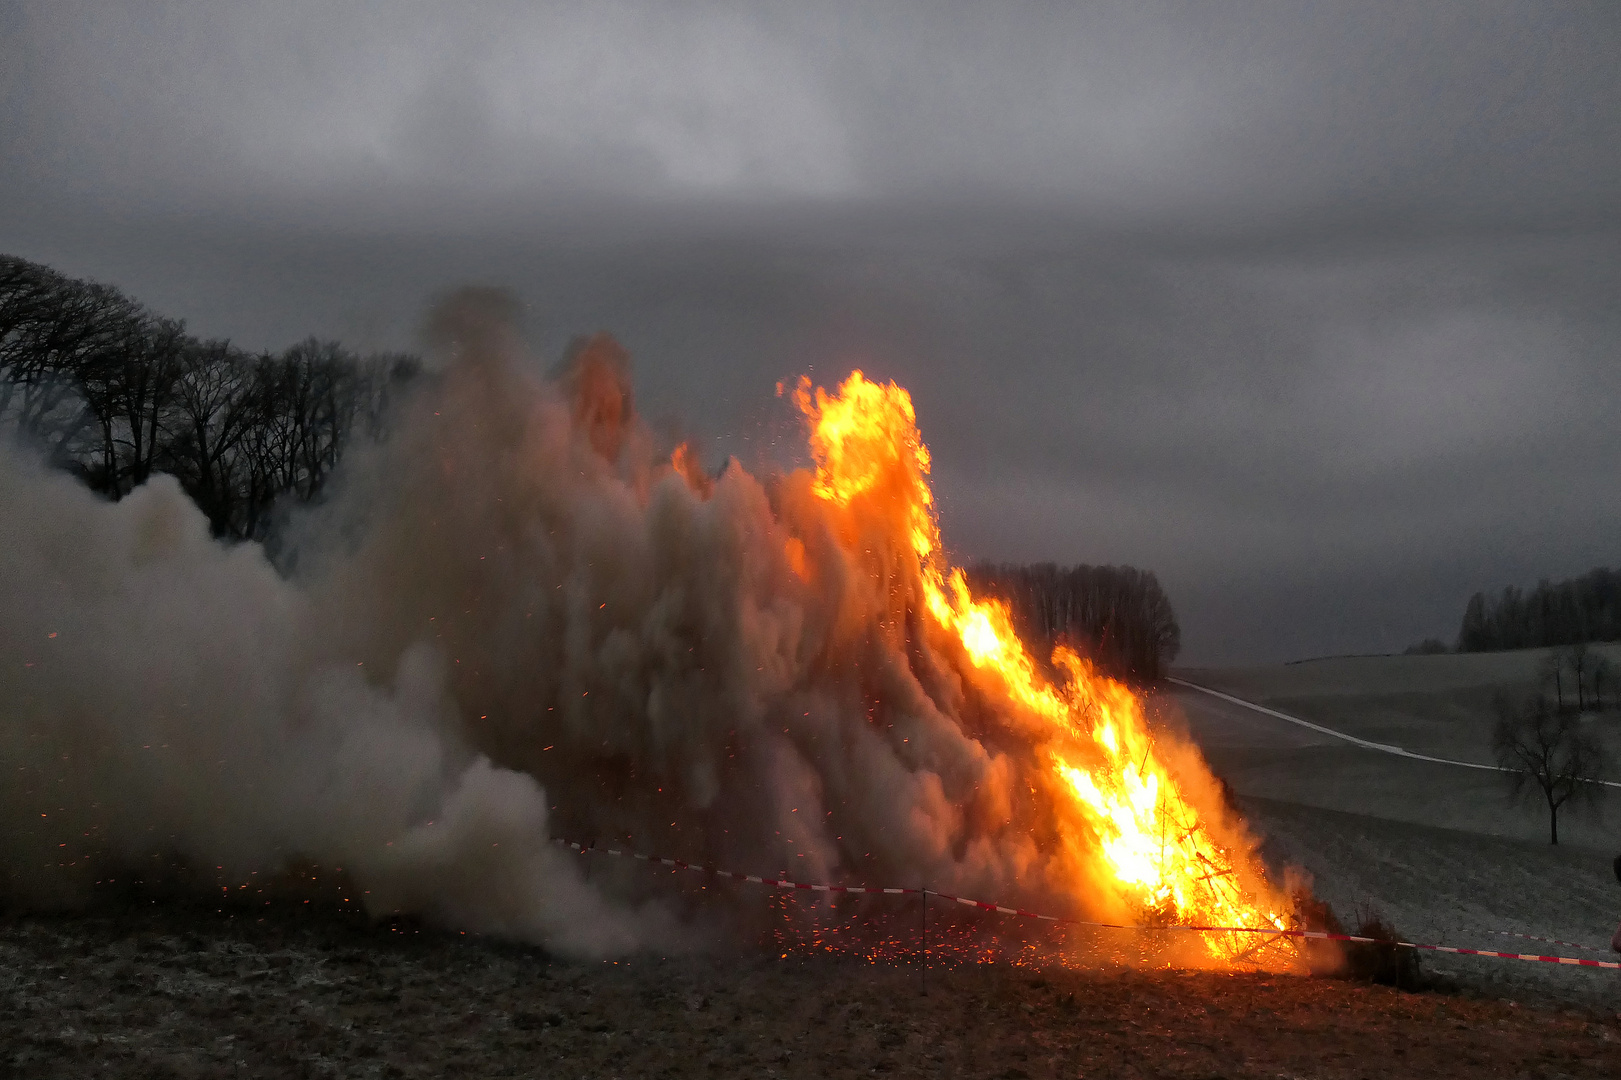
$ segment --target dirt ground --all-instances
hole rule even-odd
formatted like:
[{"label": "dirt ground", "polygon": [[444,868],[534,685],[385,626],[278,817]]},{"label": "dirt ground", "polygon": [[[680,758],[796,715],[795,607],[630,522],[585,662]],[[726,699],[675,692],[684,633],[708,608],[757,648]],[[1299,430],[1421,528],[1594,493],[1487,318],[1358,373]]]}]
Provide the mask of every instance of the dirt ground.
[{"label": "dirt ground", "polygon": [[566,961],[510,944],[314,911],[223,912],[163,902],[91,914],[16,917],[0,922],[0,1077],[687,1077],[708,1076],[1147,1077],[1621,1076],[1621,1024],[1614,1013],[1430,992],[1412,993],[1330,979],[1134,970],[1066,971],[987,965],[929,971],[925,997],[916,966],[822,957],[781,959],[761,952],[600,962]]}]

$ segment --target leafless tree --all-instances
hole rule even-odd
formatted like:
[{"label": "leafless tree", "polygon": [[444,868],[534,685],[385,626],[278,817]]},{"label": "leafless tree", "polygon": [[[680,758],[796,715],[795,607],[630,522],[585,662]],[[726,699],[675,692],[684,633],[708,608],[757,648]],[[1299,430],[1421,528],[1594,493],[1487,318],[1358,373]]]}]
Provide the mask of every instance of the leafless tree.
[{"label": "leafless tree", "polygon": [[1574,673],[1577,696],[1577,709],[1579,713],[1585,710],[1585,677],[1591,669],[1591,654],[1588,645],[1584,642],[1577,642],[1563,649],[1565,665]]},{"label": "leafless tree", "polygon": [[308,339],[278,354],[247,355],[224,341],[197,341],[180,322],[155,315],[114,288],[66,277],[46,266],[0,254],[0,422],[8,433],[43,448],[50,459],[110,498],[119,499],[158,471],[172,472],[207,515],[215,534],[243,539],[266,539],[279,506],[316,499],[354,439],[384,437],[392,403],[421,372],[418,360],[400,353],[361,358],[336,343]]},{"label": "leafless tree", "polygon": [[1563,693],[1563,676],[1565,665],[1565,655],[1563,649],[1553,649],[1540,662],[1538,668],[1538,677],[1541,685],[1545,687],[1551,683],[1555,690],[1556,707],[1559,712],[1564,712]]},{"label": "leafless tree", "polygon": [[257,420],[253,360],[223,341],[192,342],[184,354],[181,374],[176,384],[168,446],[169,466],[209,519],[214,534],[246,537],[242,489],[247,463],[242,448],[250,430]]},{"label": "leafless tree", "polygon": [[1550,843],[1558,845],[1558,812],[1568,803],[1576,804],[1598,800],[1605,788],[1594,781],[1601,780],[1605,762],[1601,744],[1582,727],[1581,717],[1552,707],[1540,693],[1518,705],[1505,695],[1499,695],[1495,702],[1498,719],[1493,731],[1493,750],[1514,799],[1533,800],[1539,793],[1550,814]]},{"label": "leafless tree", "polygon": [[92,385],[108,385],[120,346],[133,340],[145,315],[141,307],[114,289],[65,277],[48,268],[9,256],[0,256],[0,415],[21,436],[42,445],[55,463],[73,468],[100,490],[105,473],[116,472],[114,451],[117,438],[109,396],[99,414],[86,390]]},{"label": "leafless tree", "polygon": [[1611,672],[1610,662],[1603,653],[1592,648],[1586,642],[1578,642],[1552,650],[1539,665],[1538,673],[1543,687],[1551,686],[1554,690],[1556,706],[1562,711],[1565,707],[1563,692],[1565,685],[1574,685],[1576,698],[1575,707],[1578,713],[1584,712],[1591,706],[1596,709],[1602,708],[1602,684]]},{"label": "leafless tree", "polygon": [[116,499],[144,483],[151,475],[158,457],[182,368],[182,357],[188,342],[182,322],[139,315],[116,327],[81,373],[80,388],[102,433],[101,489]]}]

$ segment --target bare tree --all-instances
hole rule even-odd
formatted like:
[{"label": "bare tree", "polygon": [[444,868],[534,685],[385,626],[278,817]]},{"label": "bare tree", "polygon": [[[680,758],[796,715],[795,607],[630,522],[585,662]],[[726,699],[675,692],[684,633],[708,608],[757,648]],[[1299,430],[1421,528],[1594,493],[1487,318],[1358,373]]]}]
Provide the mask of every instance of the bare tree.
[{"label": "bare tree", "polygon": [[170,319],[147,317],[130,322],[97,365],[96,378],[85,381],[96,390],[90,396],[99,415],[103,408],[110,414],[104,426],[116,433],[111,449],[113,456],[108,491],[115,499],[145,483],[151,476],[170,415],[176,386],[182,371],[182,357],[188,342],[183,323]]},{"label": "bare tree", "polygon": [[99,490],[107,490],[106,473],[115,472],[115,418],[107,397],[98,413],[89,387],[106,385],[120,348],[127,344],[144,314],[140,306],[109,287],[73,280],[45,267],[9,256],[0,256],[0,418],[13,423],[17,433],[42,445],[54,462],[73,469]]},{"label": "bare tree", "polygon": [[1574,674],[1577,693],[1577,707],[1578,713],[1585,711],[1585,701],[1584,694],[1586,673],[1591,670],[1591,654],[1586,642],[1578,642],[1566,647],[1564,651],[1565,663]]},{"label": "bare tree", "polygon": [[256,418],[253,361],[223,341],[196,342],[187,348],[175,395],[175,406],[169,446],[170,466],[207,516],[215,535],[248,536],[242,487],[247,463],[241,448]]},{"label": "bare tree", "polygon": [[187,334],[183,323],[157,316],[114,288],[69,278],[46,266],[0,254],[0,430],[43,447],[52,461],[115,500],[162,471],[173,473],[206,514],[216,535],[262,540],[273,534],[275,517],[297,503],[317,500],[343,455],[357,439],[377,440],[386,436],[392,404],[420,375],[420,363],[401,353],[361,358],[338,343],[307,339],[276,355],[249,356],[221,341],[200,341]]},{"label": "bare tree", "polygon": [[1564,712],[1563,695],[1563,673],[1565,665],[1565,657],[1563,649],[1554,649],[1539,663],[1538,674],[1542,687],[1552,683],[1556,693],[1556,707],[1559,712]]},{"label": "bare tree", "polygon": [[1595,801],[1605,790],[1598,782],[1605,766],[1601,744],[1582,728],[1580,717],[1552,707],[1541,693],[1517,706],[1504,694],[1495,699],[1498,718],[1493,734],[1493,749],[1513,798],[1532,800],[1539,792],[1550,813],[1550,843],[1558,845],[1558,813],[1565,804]]}]

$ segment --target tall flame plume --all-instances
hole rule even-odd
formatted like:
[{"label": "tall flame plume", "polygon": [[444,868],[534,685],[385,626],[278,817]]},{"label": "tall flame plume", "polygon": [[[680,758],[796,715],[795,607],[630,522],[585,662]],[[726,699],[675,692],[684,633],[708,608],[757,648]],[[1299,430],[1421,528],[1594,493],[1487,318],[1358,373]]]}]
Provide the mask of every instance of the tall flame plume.
[{"label": "tall flame plume", "polygon": [[[898,385],[874,383],[858,369],[831,394],[802,377],[792,396],[809,423],[817,496],[850,516],[846,542],[853,542],[874,517],[890,522],[916,556],[922,605],[934,629],[959,646],[979,682],[1005,699],[1012,722],[1034,737],[1044,768],[1039,778],[1058,823],[1065,856],[1089,880],[1105,879],[1130,917],[1147,924],[1283,929],[1285,903],[1266,886],[1264,872],[1218,840],[1162,758],[1138,697],[1127,686],[1100,675],[1074,650],[1059,644],[1051,657],[1057,680],[1048,677],[1020,641],[1005,603],[974,597],[962,570],[947,563],[929,485],[930,455],[919,434],[910,394]],[[1206,931],[1201,934],[1213,960],[1233,960],[1257,952],[1257,936]],[[1262,947],[1293,954],[1288,940],[1259,936]]]}]

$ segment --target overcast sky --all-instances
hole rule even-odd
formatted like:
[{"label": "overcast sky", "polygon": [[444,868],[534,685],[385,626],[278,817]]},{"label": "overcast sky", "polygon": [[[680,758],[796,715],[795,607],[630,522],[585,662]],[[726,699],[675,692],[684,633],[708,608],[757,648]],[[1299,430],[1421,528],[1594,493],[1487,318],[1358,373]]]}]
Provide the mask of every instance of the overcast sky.
[{"label": "overcast sky", "polygon": [[782,430],[774,383],[806,371],[826,382],[857,366],[911,388],[935,462],[946,539],[961,558],[1136,564],[1157,571],[1181,617],[1187,663],[1269,662],[1329,653],[1397,650],[1429,634],[1452,639],[1469,593],[1621,564],[1621,10],[1615,0],[1427,3],[713,4],[11,2],[0,5],[0,249],[116,285],[202,334],[273,349],[313,333],[367,348],[409,347],[430,298],[459,283],[506,284],[530,305],[533,341],[548,355],[575,333],[608,328],[633,351],[643,411],[703,436],[709,462],[756,453]]}]

